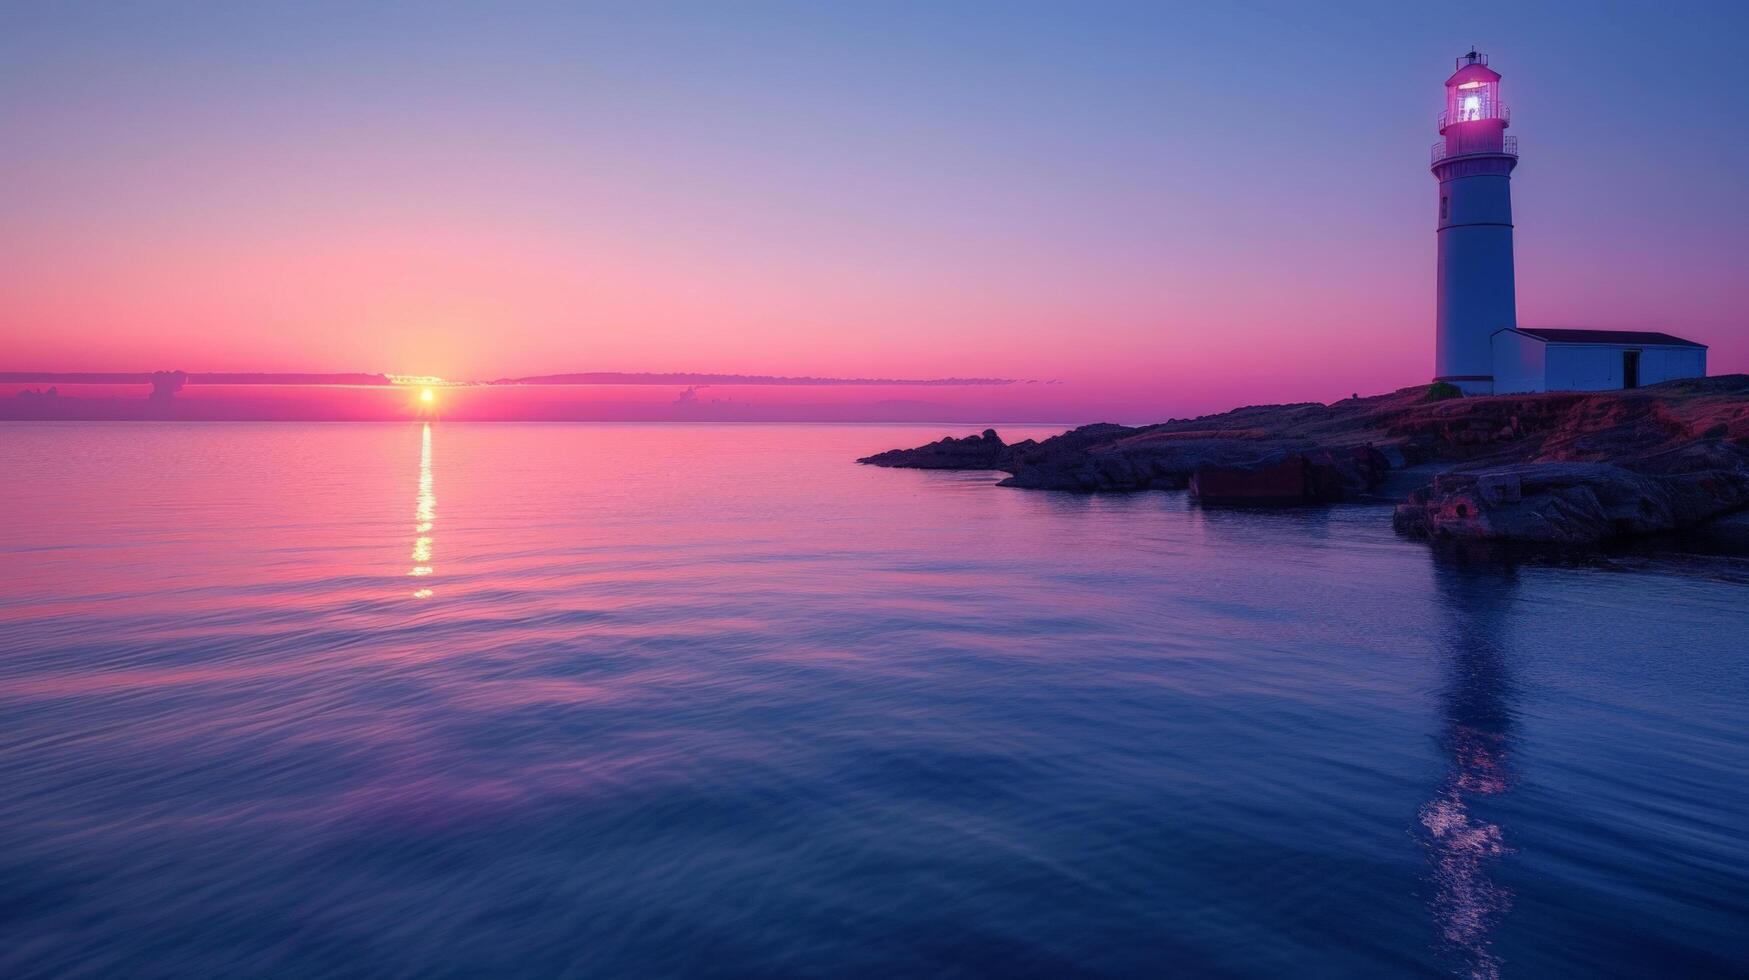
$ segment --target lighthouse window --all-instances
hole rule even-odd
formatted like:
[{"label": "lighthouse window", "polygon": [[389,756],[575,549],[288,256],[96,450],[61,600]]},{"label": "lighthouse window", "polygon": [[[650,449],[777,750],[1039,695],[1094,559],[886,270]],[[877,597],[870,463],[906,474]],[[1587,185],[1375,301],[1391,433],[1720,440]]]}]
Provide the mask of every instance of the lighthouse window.
[{"label": "lighthouse window", "polygon": [[1449,215],[1449,196],[1442,195],[1440,199],[1439,216],[1441,220],[1447,219]]},{"label": "lighthouse window", "polygon": [[1497,89],[1493,83],[1481,80],[1472,80],[1458,85],[1449,106],[1454,121],[1464,122],[1495,118],[1499,115],[1497,111]]}]

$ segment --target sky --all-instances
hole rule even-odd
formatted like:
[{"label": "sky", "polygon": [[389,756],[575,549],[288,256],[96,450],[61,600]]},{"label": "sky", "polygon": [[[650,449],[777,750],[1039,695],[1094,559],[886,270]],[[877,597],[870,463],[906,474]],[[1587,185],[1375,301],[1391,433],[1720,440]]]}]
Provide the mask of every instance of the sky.
[{"label": "sky", "polygon": [[676,371],[853,377],[1059,379],[1084,414],[1165,415],[1267,401],[1328,400],[1426,382],[1432,367],[1436,184],[1426,169],[1445,77],[1472,43],[1499,69],[1523,156],[1513,179],[1520,325],[1660,329],[1711,344],[1711,372],[1748,371],[1749,88],[1740,80],[1749,4],[1655,3],[768,3],[0,4],[0,368],[15,370],[371,371],[481,379],[573,371]]}]

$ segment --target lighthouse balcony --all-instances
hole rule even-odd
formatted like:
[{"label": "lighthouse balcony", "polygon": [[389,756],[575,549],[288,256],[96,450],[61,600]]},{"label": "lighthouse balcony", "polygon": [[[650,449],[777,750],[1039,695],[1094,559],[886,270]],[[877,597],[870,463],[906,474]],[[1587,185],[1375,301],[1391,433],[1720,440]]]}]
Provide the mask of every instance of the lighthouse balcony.
[{"label": "lighthouse balcony", "polygon": [[1446,159],[1455,157],[1487,154],[1518,157],[1518,144],[1517,137],[1513,135],[1504,135],[1500,150],[1477,150],[1472,148],[1452,147],[1448,140],[1442,139],[1432,144],[1430,164],[1437,164]]},{"label": "lighthouse balcony", "polygon": [[1459,104],[1440,113],[1438,117],[1438,131],[1443,132],[1452,125],[1461,123],[1499,119],[1506,127],[1510,125],[1510,107],[1504,103],[1496,100],[1477,100],[1472,98],[1465,102],[1479,102],[1479,104]]}]

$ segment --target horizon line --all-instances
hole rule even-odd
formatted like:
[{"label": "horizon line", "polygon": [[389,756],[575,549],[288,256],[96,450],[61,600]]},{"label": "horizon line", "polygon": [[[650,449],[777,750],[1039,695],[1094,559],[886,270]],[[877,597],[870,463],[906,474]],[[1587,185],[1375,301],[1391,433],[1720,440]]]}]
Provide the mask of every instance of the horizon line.
[{"label": "horizon line", "polygon": [[175,369],[147,371],[0,371],[0,384],[154,384],[166,380],[180,385],[310,385],[385,386],[441,385],[468,386],[556,385],[691,386],[728,385],[788,387],[865,387],[888,386],[923,387],[996,387],[1020,384],[1058,384],[1058,380],[1021,379],[992,377],[899,378],[829,377],[690,372],[570,372],[477,380],[404,375],[388,372],[232,371],[191,372]]}]

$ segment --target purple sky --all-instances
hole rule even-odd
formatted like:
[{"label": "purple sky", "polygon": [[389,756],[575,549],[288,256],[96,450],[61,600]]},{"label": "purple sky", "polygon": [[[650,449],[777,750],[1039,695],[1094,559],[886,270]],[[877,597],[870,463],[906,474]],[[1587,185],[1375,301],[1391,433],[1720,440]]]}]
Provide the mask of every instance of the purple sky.
[{"label": "purple sky", "polygon": [[790,375],[1060,378],[1093,402],[1145,415],[1375,391],[1426,381],[1431,368],[1435,190],[1426,159],[1452,58],[1474,43],[1493,57],[1523,150],[1514,182],[1521,324],[1659,329],[1711,344],[1713,372],[1749,370],[1746,304],[1749,94],[1739,79],[1749,4],[1564,4],[704,4],[254,4],[10,5],[0,15],[0,288],[4,370],[357,370],[483,378],[575,371],[692,371]]}]

